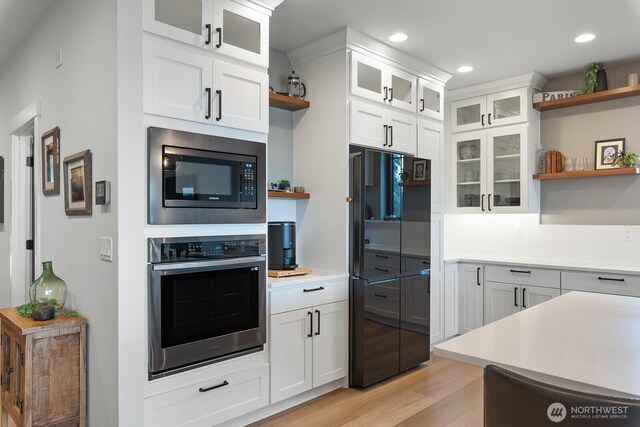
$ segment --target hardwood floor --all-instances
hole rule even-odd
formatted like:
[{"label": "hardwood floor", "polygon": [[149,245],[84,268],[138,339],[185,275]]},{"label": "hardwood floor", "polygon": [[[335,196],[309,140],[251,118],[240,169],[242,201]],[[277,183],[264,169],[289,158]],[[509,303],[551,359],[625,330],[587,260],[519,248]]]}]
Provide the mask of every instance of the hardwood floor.
[{"label": "hardwood floor", "polygon": [[421,366],[402,375],[363,390],[355,389],[340,389],[328,394],[259,422],[256,426],[396,426],[453,426],[470,427],[483,425],[483,392],[482,369],[477,367],[432,356],[432,360]]}]

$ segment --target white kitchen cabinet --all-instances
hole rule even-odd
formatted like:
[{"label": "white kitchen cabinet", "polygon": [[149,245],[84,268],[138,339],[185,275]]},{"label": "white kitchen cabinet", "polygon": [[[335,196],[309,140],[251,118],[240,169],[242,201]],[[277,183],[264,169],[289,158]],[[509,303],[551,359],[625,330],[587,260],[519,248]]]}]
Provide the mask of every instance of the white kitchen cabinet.
[{"label": "white kitchen cabinet", "polygon": [[485,281],[484,309],[484,323],[487,324],[554,298],[560,295],[560,289],[535,286],[522,285]]},{"label": "white kitchen cabinet", "polygon": [[416,87],[417,77],[407,72],[391,66],[377,59],[354,52],[352,56],[351,67],[351,94],[414,113],[416,112]]},{"label": "white kitchen cabinet", "polygon": [[[441,276],[439,277],[430,277],[429,289],[430,306],[430,310],[426,311],[430,314],[429,323],[430,342],[433,343],[439,342],[445,338],[444,331],[444,309],[443,304],[444,302],[443,287]],[[410,297],[408,293],[407,294],[406,298],[408,302]]]},{"label": "white kitchen cabinet", "polygon": [[451,132],[454,133],[493,127],[511,124],[527,122],[527,115],[529,98],[527,88],[520,88],[490,94],[486,96],[482,96],[470,98],[451,103]]},{"label": "white kitchen cabinet", "polygon": [[212,106],[214,123],[222,126],[264,133],[268,133],[269,129],[268,82],[268,75],[261,71],[239,66],[214,58],[213,63],[213,83]]},{"label": "white kitchen cabinet", "polygon": [[422,116],[441,121],[444,120],[444,99],[442,86],[436,84],[421,78],[418,78],[418,114]]},{"label": "white kitchen cabinet", "polygon": [[314,307],[314,320],[318,322],[314,324],[316,330],[313,337],[313,367],[312,372],[314,388],[344,377],[348,375],[348,367],[344,355],[349,351],[345,345],[349,339],[348,322],[349,310],[347,301],[340,302]]},{"label": "white kitchen cabinet", "polygon": [[484,288],[483,284],[484,278],[484,266],[475,264],[460,264],[458,275],[459,297],[459,332],[464,333],[477,328],[483,325],[483,310]]},{"label": "white kitchen cabinet", "polygon": [[350,143],[373,148],[415,155],[417,146],[416,129],[416,116],[396,111],[391,111],[386,107],[352,99],[351,104],[351,112]]},{"label": "white kitchen cabinet", "polygon": [[527,125],[513,125],[482,131],[466,132],[452,135],[451,139],[453,170],[455,186],[455,210],[461,213],[509,213],[528,212],[529,152],[527,148],[528,134]]},{"label": "white kitchen cabinet", "polygon": [[212,123],[211,110],[208,101],[212,85],[212,60],[203,53],[182,48],[178,45],[150,36],[145,36],[143,40],[144,88],[144,109],[146,113],[204,123]]},{"label": "white kitchen cabinet", "polygon": [[454,264],[447,264],[445,268],[443,296],[443,300],[444,338],[449,338],[458,334],[459,317],[459,295],[458,265]]},{"label": "white kitchen cabinet", "polygon": [[560,289],[549,288],[534,286],[521,286],[522,305],[522,309],[529,308],[559,296],[560,294]]},{"label": "white kitchen cabinet", "polygon": [[267,10],[260,11],[258,6],[250,7],[235,0],[144,0],[143,23],[145,31],[200,48],[210,50],[267,68],[268,64],[269,30],[269,16]]},{"label": "white kitchen cabinet", "polygon": [[430,173],[431,187],[431,213],[441,213],[444,209],[444,142],[443,127],[441,123],[437,123],[430,120],[418,119],[417,157],[431,160],[431,169]]}]

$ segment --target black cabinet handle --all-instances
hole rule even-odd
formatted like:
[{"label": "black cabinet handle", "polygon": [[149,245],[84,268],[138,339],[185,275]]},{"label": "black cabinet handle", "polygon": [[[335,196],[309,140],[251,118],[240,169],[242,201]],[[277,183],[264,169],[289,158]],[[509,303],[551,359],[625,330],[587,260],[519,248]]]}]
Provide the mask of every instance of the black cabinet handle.
[{"label": "black cabinet handle", "polygon": [[313,335],[313,313],[310,311],[308,311],[308,315],[310,320],[310,330],[308,335],[306,336],[308,337],[312,337]]},{"label": "black cabinet handle", "polygon": [[483,212],[485,211],[484,204],[485,195],[483,194],[482,193],[481,200],[481,211]]},{"label": "black cabinet handle", "polygon": [[216,121],[220,121],[222,118],[222,90],[216,90],[216,93],[218,97],[218,108],[219,106],[218,112],[218,116],[216,117]]},{"label": "black cabinet handle", "polygon": [[490,127],[491,123],[491,113],[489,113],[488,116],[488,124]]},{"label": "black cabinet handle", "polygon": [[483,113],[481,116],[481,125],[484,126],[485,126],[484,119],[485,115]]},{"label": "black cabinet handle", "polygon": [[229,382],[225,380],[223,383],[213,386],[206,388],[199,388],[199,392],[203,393],[229,385]]},{"label": "black cabinet handle", "polygon": [[390,102],[394,100],[393,93],[393,89],[391,86],[389,89],[389,98],[390,98],[389,100]]},{"label": "black cabinet handle", "polygon": [[388,98],[388,87],[385,86],[383,89],[384,89],[384,95],[385,93],[383,100],[384,101],[386,101]]},{"label": "black cabinet handle", "polygon": [[392,147],[393,145],[394,138],[393,137],[393,126],[389,125],[388,127],[390,132],[390,142],[389,147]]},{"label": "black cabinet handle", "polygon": [[315,311],[317,314],[317,323],[318,321],[317,329],[317,333],[316,331],[315,335],[320,335],[320,318],[321,314],[319,310],[315,310]]},{"label": "black cabinet handle", "polygon": [[374,293],[374,297],[375,296],[383,298],[387,298],[387,295],[382,294]]},{"label": "black cabinet handle", "polygon": [[374,254],[375,257],[384,259],[388,259],[390,257],[385,255]]},{"label": "black cabinet handle", "polygon": [[424,98],[420,100],[421,105],[420,112],[423,112],[425,109],[425,102]]},{"label": "black cabinet handle", "polygon": [[389,272],[389,270],[388,269],[384,269],[376,267],[374,267],[375,270],[383,272]]},{"label": "black cabinet handle", "polygon": [[517,298],[517,287],[514,287],[514,304],[517,308],[518,307]]},{"label": "black cabinet handle", "polygon": [[512,273],[527,274],[531,274],[531,271],[529,270],[518,270],[510,269],[511,274]]},{"label": "black cabinet handle", "polygon": [[218,44],[216,44],[216,48],[220,48],[222,45],[222,28],[217,26],[216,31],[218,34]]},{"label": "black cabinet handle", "polygon": [[386,147],[388,144],[388,125],[383,125],[383,127],[385,135],[385,141],[383,145],[384,146]]},{"label": "black cabinet handle", "polygon": [[211,88],[205,88],[205,90],[207,94],[207,114],[205,115],[205,119],[207,119],[207,120],[211,118]]},{"label": "black cabinet handle", "polygon": [[211,43],[212,34],[211,30],[212,28],[211,24],[206,24],[205,26],[207,30],[207,39],[205,42],[206,45],[210,45]]},{"label": "black cabinet handle", "polygon": [[523,308],[527,308],[526,305],[525,294],[526,288],[523,288],[522,291],[522,306]]},{"label": "black cabinet handle", "polygon": [[481,267],[477,267],[477,286],[481,286],[480,279],[480,275]]},{"label": "black cabinet handle", "polygon": [[430,265],[430,262],[426,261],[422,261],[422,264],[425,265]]},{"label": "black cabinet handle", "polygon": [[491,194],[488,194],[487,201],[488,211],[491,212]]},{"label": "black cabinet handle", "polygon": [[605,281],[626,282],[624,278],[612,278],[602,277],[598,277],[598,280]]},{"label": "black cabinet handle", "polygon": [[320,291],[326,289],[322,286],[318,286],[320,287],[309,289],[303,289],[304,294],[305,293],[310,292]]}]

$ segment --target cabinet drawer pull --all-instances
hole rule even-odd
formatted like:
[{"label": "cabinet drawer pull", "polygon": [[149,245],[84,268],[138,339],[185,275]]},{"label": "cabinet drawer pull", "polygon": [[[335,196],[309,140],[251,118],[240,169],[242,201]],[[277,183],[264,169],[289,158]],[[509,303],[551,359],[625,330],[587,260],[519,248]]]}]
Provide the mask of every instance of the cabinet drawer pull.
[{"label": "cabinet drawer pull", "polygon": [[424,98],[420,100],[421,105],[420,112],[423,112],[425,109],[425,102]]},{"label": "cabinet drawer pull", "polygon": [[605,281],[626,282],[624,278],[612,278],[602,277],[598,277],[598,280]]},{"label": "cabinet drawer pull", "polygon": [[389,100],[390,102],[394,100],[393,93],[393,89],[391,86],[389,89],[389,98],[390,98]]},{"label": "cabinet drawer pull", "polygon": [[303,289],[304,294],[305,293],[310,292],[320,291],[326,289],[322,286],[318,286],[320,287],[309,289]]},{"label": "cabinet drawer pull", "polygon": [[207,94],[207,114],[205,115],[205,119],[207,119],[207,120],[211,118],[211,101],[212,103],[211,96],[211,88],[206,87],[205,90]]},{"label": "cabinet drawer pull", "polygon": [[383,145],[384,146],[386,147],[388,144],[388,125],[383,125],[383,127],[385,135],[385,141]]},{"label": "cabinet drawer pull", "polygon": [[306,336],[308,337],[312,337],[313,335],[313,313],[310,311],[308,311],[308,315],[310,320],[310,327],[309,334]]},{"label": "cabinet drawer pull", "polygon": [[223,39],[222,32],[222,28],[217,26],[216,31],[218,34],[218,44],[216,44],[216,48],[220,48],[222,45],[222,37]]},{"label": "cabinet drawer pull", "polygon": [[388,87],[385,86],[383,89],[384,89],[384,95],[385,93],[383,100],[384,101],[386,101],[388,98]]},{"label": "cabinet drawer pull", "polygon": [[491,123],[491,113],[489,113],[488,116],[488,124],[490,127]]},{"label": "cabinet drawer pull", "polygon": [[210,45],[211,44],[212,32],[211,30],[212,28],[211,24],[206,24],[205,26],[207,30],[207,39],[205,42],[206,45]]},{"label": "cabinet drawer pull", "polygon": [[510,272],[513,273],[526,274],[530,274],[533,273],[529,270],[517,270],[511,269]]},{"label": "cabinet drawer pull", "polygon": [[485,114],[482,114],[481,117],[481,125],[484,126],[485,126],[485,124],[484,120]]},{"label": "cabinet drawer pull", "polygon": [[383,298],[387,298],[387,295],[382,294],[374,293],[374,297],[375,296]]},{"label": "cabinet drawer pull", "polygon": [[422,261],[422,264],[425,265],[430,265],[430,262],[426,261]]},{"label": "cabinet drawer pull", "polygon": [[374,254],[375,257],[384,259],[388,259],[390,257],[386,255],[384,255]]},{"label": "cabinet drawer pull", "polygon": [[481,211],[483,212],[485,211],[484,204],[485,194],[482,194],[481,199]]},{"label": "cabinet drawer pull", "polygon": [[390,125],[387,127],[389,128],[390,136],[389,141],[390,139],[389,147],[392,147],[393,145],[394,140],[393,135],[393,127],[394,126]]},{"label": "cabinet drawer pull", "polygon": [[219,388],[229,385],[229,382],[225,380],[223,383],[213,386],[206,388],[199,388],[199,392],[204,393]]},{"label": "cabinet drawer pull", "polygon": [[523,288],[522,291],[522,307],[525,308],[526,308],[526,304],[525,295],[526,288]]},{"label": "cabinet drawer pull", "polygon": [[514,287],[514,306],[517,307],[518,307],[517,296],[517,287]]},{"label": "cabinet drawer pull", "polygon": [[477,267],[477,286],[481,286],[480,279],[480,273],[481,267]]},{"label": "cabinet drawer pull", "polygon": [[219,106],[218,116],[216,117],[216,121],[218,121],[222,120],[222,90],[216,90],[216,94],[218,95],[218,108]]},{"label": "cabinet drawer pull", "polygon": [[389,272],[389,270],[388,269],[384,269],[376,267],[374,267],[375,270],[383,272]]},{"label": "cabinet drawer pull", "polygon": [[317,314],[317,333],[316,331],[315,335],[320,335],[320,318],[321,314],[319,310],[315,310],[315,311]]}]

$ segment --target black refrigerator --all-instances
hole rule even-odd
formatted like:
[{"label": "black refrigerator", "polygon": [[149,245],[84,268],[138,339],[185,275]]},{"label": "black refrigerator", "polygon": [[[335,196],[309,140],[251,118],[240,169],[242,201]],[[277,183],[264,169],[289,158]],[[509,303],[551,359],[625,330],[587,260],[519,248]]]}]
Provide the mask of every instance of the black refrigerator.
[{"label": "black refrigerator", "polygon": [[430,280],[430,161],[406,155],[378,151],[350,146],[350,386],[366,387],[418,365],[430,358]]}]

